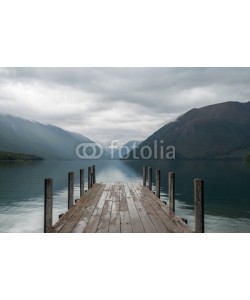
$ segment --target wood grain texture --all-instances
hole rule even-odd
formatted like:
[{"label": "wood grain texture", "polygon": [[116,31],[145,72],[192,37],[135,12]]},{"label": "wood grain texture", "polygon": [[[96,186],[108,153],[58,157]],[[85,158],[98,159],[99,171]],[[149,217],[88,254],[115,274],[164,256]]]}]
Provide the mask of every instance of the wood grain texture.
[{"label": "wood grain texture", "polygon": [[170,211],[169,207],[162,202],[156,195],[146,187],[142,185],[129,183],[110,183],[106,184],[95,184],[73,205],[69,211],[65,213],[62,217],[48,232],[71,233],[158,233],[193,232],[183,220]]},{"label": "wood grain texture", "polygon": [[74,174],[75,173],[72,172],[68,173],[68,209],[69,209],[73,206],[74,198]]},{"label": "wood grain texture", "polygon": [[168,191],[169,203],[169,207],[172,212],[175,212],[175,173],[171,172],[169,172],[168,177]]},{"label": "wood grain texture", "polygon": [[53,224],[52,225],[53,206],[53,179],[51,178],[46,178],[44,184],[44,225],[44,233],[47,233],[51,229]]},{"label": "wood grain texture", "polygon": [[195,232],[198,233],[204,233],[204,181],[200,179],[194,179],[194,196],[195,216]]}]

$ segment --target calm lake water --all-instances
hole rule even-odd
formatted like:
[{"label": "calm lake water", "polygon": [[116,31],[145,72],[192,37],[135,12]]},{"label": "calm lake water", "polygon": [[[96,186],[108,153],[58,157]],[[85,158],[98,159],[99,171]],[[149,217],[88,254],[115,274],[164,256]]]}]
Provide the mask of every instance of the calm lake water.
[{"label": "calm lake water", "polygon": [[[49,177],[54,177],[54,203],[53,222],[58,221],[58,215],[67,211],[67,174],[71,171],[75,171],[75,198],[79,198],[79,170],[95,163],[98,182],[142,182],[142,168],[143,164],[161,169],[162,175],[162,200],[167,200],[166,186],[167,182],[167,173],[173,170],[176,174],[176,212],[179,216],[187,218],[190,226],[194,226],[193,187],[193,179],[198,177],[205,179],[205,232],[250,232],[250,164],[243,162],[209,162],[199,161],[195,162],[171,161],[164,162],[160,161],[69,161],[62,162],[52,161],[37,162],[0,162],[0,232],[43,232],[44,178]],[[85,170],[85,185],[87,181],[87,175]]]}]

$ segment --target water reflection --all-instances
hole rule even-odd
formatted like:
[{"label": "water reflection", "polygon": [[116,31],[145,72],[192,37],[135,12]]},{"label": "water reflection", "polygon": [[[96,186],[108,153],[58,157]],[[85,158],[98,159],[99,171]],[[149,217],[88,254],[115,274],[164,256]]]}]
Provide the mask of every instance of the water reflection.
[{"label": "water reflection", "polygon": [[[126,161],[68,161],[64,162],[50,161],[39,161],[35,162],[0,162],[0,232],[42,232],[43,224],[43,188],[44,177],[54,177],[54,223],[57,219],[59,214],[67,211],[67,173],[71,171],[75,172],[75,198],[79,197],[79,168],[85,168],[85,189],[87,189],[87,167],[96,163],[97,177],[98,182],[142,182],[142,168],[145,163],[149,166],[161,169],[162,183],[161,191],[162,199],[167,201],[167,175],[170,170],[176,173],[176,213],[188,219],[190,225],[193,226],[193,179],[199,177],[205,179],[205,220],[207,232],[250,232],[250,188],[249,184],[250,172],[250,165],[243,162],[198,162]],[[153,176],[153,189],[155,189],[155,176]]]}]

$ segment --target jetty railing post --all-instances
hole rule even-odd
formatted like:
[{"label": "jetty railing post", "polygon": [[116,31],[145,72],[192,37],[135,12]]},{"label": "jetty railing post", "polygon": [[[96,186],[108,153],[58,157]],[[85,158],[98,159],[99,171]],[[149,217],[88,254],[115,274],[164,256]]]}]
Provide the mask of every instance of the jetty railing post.
[{"label": "jetty railing post", "polygon": [[148,170],[148,187],[151,192],[152,190],[152,167],[149,167]]},{"label": "jetty railing post", "polygon": [[91,169],[93,168],[89,167],[88,168],[88,188],[89,190],[92,186],[92,170]]},{"label": "jetty railing post", "polygon": [[91,189],[93,186],[93,165],[91,168]]},{"label": "jetty railing post", "polygon": [[175,212],[175,173],[171,172],[169,172],[168,181],[168,189],[169,203],[169,207],[171,212]]},{"label": "jetty railing post", "polygon": [[200,179],[194,179],[194,196],[195,216],[195,232],[198,233],[204,233],[205,230],[204,225],[204,181]]},{"label": "jetty railing post", "polygon": [[146,186],[146,173],[147,167],[145,166],[143,166],[143,186]]},{"label": "jetty railing post", "polygon": [[93,184],[97,183],[96,182],[96,169],[95,165],[92,166],[93,180]]},{"label": "jetty railing post", "polygon": [[84,169],[80,169],[80,197],[82,197],[83,196],[85,192],[84,187]]},{"label": "jetty railing post", "polygon": [[69,209],[73,206],[74,192],[74,174],[75,173],[72,172],[68,173],[68,209]]},{"label": "jetty railing post", "polygon": [[53,180],[52,178],[49,178],[45,179],[45,188],[44,199],[45,203],[44,204],[44,233],[47,233],[48,231],[52,226],[52,222],[53,206]]},{"label": "jetty railing post", "polygon": [[156,171],[156,195],[159,199],[160,197],[160,186],[161,182],[160,175],[160,171],[158,168]]}]

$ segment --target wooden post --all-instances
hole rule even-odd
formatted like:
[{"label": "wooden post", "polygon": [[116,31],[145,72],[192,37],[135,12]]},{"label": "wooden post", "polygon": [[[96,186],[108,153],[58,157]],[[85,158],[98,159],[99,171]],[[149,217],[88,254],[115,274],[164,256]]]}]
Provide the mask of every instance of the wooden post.
[{"label": "wooden post", "polygon": [[152,167],[149,167],[148,170],[148,187],[151,192],[152,190]]},{"label": "wooden post", "polygon": [[169,172],[168,181],[168,189],[169,203],[169,207],[171,212],[175,212],[175,173],[171,172]]},{"label": "wooden post", "polygon": [[69,209],[73,206],[74,190],[74,174],[75,173],[72,172],[68,173],[68,209]]},{"label": "wooden post", "polygon": [[160,186],[161,182],[160,177],[160,171],[158,168],[156,171],[156,195],[159,199],[160,197]]},{"label": "wooden post", "polygon": [[195,232],[198,233],[204,233],[205,230],[204,225],[204,181],[200,179],[194,179],[194,196],[195,216]]},{"label": "wooden post", "polygon": [[91,168],[91,189],[93,186],[93,165]]},{"label": "wooden post", "polygon": [[81,198],[84,194],[84,190],[85,192],[84,187],[84,169],[80,169],[80,196]]},{"label": "wooden post", "polygon": [[47,233],[48,231],[52,226],[52,222],[53,206],[53,180],[52,178],[49,178],[45,179],[45,188],[44,199],[45,203],[44,204],[44,233]]},{"label": "wooden post", "polygon": [[96,182],[96,170],[95,165],[92,166],[93,180],[93,184],[97,183]]},{"label": "wooden post", "polygon": [[92,186],[92,170],[91,169],[93,168],[89,167],[88,168],[88,188],[89,190]]},{"label": "wooden post", "polygon": [[146,173],[147,167],[145,166],[143,166],[143,186],[146,186]]}]

